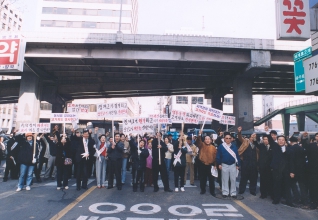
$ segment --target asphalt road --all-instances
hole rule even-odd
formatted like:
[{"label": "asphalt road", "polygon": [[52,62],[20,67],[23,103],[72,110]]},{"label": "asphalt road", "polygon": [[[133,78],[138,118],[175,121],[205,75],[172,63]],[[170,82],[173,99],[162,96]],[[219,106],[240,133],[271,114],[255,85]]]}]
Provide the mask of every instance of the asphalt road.
[{"label": "asphalt road", "polygon": [[[56,190],[56,183],[52,180],[39,183],[34,183],[30,191],[15,192],[17,181],[12,179],[6,182],[0,182],[0,219],[5,220],[46,219],[62,219],[68,220],[72,219],[85,220],[117,220],[121,219],[130,220],[172,220],[193,219],[197,220],[232,219],[318,219],[318,210],[305,210],[297,208],[292,208],[281,204],[277,205],[272,205],[270,199],[259,199],[259,192],[256,197],[245,192],[243,200],[218,199],[213,197],[208,193],[200,196],[199,181],[195,181],[196,188],[186,184],[185,192],[175,192],[169,193],[160,188],[159,192],[153,192],[153,187],[146,187],[145,192],[132,192],[132,187],[126,183],[120,192],[116,188],[110,189],[99,189],[95,187],[95,179],[90,179],[89,190],[76,191],[75,183],[75,179],[71,179],[69,184],[70,188],[67,190]],[[174,173],[170,171],[170,188],[174,189],[172,178]],[[128,171],[126,181],[130,181],[130,174]],[[2,181],[3,170],[0,169],[1,172],[0,177]],[[216,192],[220,193],[218,186]]]}]

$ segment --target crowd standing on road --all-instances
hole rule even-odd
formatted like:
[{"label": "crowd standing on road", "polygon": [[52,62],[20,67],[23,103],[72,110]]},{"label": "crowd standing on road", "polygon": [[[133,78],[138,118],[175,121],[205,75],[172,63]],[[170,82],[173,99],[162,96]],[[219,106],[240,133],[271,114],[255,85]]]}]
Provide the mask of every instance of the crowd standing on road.
[{"label": "crowd standing on road", "polygon": [[[108,134],[98,134],[98,128],[88,130],[84,129],[82,133],[73,129],[69,138],[66,134],[60,134],[59,127],[55,126],[51,134],[19,134],[17,130],[12,133],[6,145],[0,137],[0,152],[7,150],[6,165],[3,181],[8,181],[9,175],[12,180],[18,180],[16,192],[24,189],[31,190],[34,174],[36,181],[41,182],[40,174],[45,163],[44,180],[56,179],[57,190],[69,189],[68,180],[72,177],[76,178],[76,190],[87,189],[88,179],[93,175],[96,179],[97,189],[105,188],[108,181],[107,189],[112,189],[115,185],[118,190],[122,190],[122,186],[126,184],[126,173],[131,163],[132,171],[132,178],[131,183],[133,192],[144,192],[146,186],[154,188],[154,192],[159,192],[158,177],[160,173],[165,192],[172,192],[169,186],[169,173],[173,169],[174,177],[175,192],[186,191],[184,187],[188,174],[190,178],[190,184],[194,186],[194,179],[200,179],[200,194],[206,194],[206,182],[209,181],[209,191],[212,196],[217,197],[215,190],[215,180],[219,183],[222,194],[221,198],[229,198],[238,199],[238,195],[244,195],[248,182],[250,195],[256,196],[258,175],[260,178],[260,199],[270,197],[273,204],[283,203],[294,208],[295,204],[314,209],[318,207],[318,133],[315,134],[315,140],[310,140],[307,131],[298,139],[292,136],[289,140],[284,136],[278,136],[276,131],[272,130],[262,137],[261,141],[256,141],[256,133],[248,137],[243,137],[242,128],[238,126],[237,137],[227,132],[220,131],[216,140],[209,136],[202,137],[200,132],[198,137],[194,136],[188,137],[181,132],[178,140],[173,140],[171,135],[163,139],[162,135],[159,131],[155,136],[148,135],[140,136],[126,135],[115,132],[113,138]],[[240,179],[238,193],[236,186],[236,179],[240,172]]]}]

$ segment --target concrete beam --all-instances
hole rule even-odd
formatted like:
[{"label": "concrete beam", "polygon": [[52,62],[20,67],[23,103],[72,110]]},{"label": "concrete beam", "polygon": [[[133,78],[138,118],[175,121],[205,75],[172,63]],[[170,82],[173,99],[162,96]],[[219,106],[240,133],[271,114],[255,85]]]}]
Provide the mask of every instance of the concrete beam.
[{"label": "concrete beam", "polygon": [[304,131],[305,129],[305,112],[299,112],[296,116],[297,121],[298,131]]},{"label": "concrete beam", "polygon": [[[224,96],[220,95],[213,95],[211,99],[211,107],[218,109],[223,111],[223,106]],[[211,129],[215,130],[217,132],[220,127],[220,125],[219,121],[213,120],[211,124]]]},{"label": "concrete beam", "polygon": [[288,113],[285,113],[281,114],[283,126],[284,131],[284,135],[288,137],[289,136],[290,124],[290,114]]},{"label": "concrete beam", "polygon": [[306,113],[307,118],[308,117],[315,122],[318,123],[318,117],[317,113]]},{"label": "concrete beam", "polygon": [[241,76],[246,77],[254,77],[262,73],[271,67],[271,56],[270,51],[266,51],[252,50],[251,53],[251,62],[247,67],[244,72]]}]

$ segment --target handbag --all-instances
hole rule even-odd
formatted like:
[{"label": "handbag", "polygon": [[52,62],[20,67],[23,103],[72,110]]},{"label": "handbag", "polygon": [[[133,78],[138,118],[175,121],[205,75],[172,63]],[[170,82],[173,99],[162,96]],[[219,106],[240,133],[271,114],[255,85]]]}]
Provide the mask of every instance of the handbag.
[{"label": "handbag", "polygon": [[65,158],[64,163],[64,165],[72,165],[72,159],[70,158]]}]

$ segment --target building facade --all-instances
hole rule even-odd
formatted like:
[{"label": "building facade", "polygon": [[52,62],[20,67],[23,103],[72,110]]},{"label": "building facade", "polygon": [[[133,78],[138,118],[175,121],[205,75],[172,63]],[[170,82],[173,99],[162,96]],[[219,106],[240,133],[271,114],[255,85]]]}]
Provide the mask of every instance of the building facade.
[{"label": "building facade", "polygon": [[[39,0],[37,10],[36,29],[41,31],[60,32],[73,32],[96,33],[115,33],[119,32],[120,16],[121,13],[121,32],[128,34],[133,34],[137,33],[138,13],[138,0]],[[122,3],[122,11],[121,8],[121,1]]]},{"label": "building facade", "polygon": [[4,1],[0,7],[1,31],[4,32],[4,31],[11,32],[16,32],[21,30],[22,26],[23,18],[22,20],[21,14],[18,10],[14,9],[8,1]]}]

